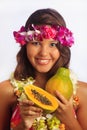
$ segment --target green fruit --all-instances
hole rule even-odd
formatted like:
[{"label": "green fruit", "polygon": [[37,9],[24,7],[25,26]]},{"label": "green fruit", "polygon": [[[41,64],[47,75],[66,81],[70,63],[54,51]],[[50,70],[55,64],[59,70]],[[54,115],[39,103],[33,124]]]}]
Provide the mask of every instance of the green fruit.
[{"label": "green fruit", "polygon": [[56,90],[59,91],[68,101],[73,93],[73,85],[69,75],[70,75],[70,70],[66,68],[62,67],[60,68],[59,68],[57,72],[53,77],[49,79],[46,85],[46,91],[50,92],[52,95],[55,95],[55,92]]}]

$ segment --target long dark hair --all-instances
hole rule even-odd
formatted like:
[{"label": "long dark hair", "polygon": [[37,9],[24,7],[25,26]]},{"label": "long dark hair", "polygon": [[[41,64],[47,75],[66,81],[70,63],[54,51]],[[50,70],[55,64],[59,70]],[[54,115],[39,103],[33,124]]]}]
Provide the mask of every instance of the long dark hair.
[{"label": "long dark hair", "polygon": [[[46,9],[40,9],[31,14],[31,15],[28,19],[25,25],[25,27],[26,31],[27,31],[30,24],[39,25],[44,25],[42,24],[51,25],[56,25],[65,26],[66,28],[66,24],[63,17],[55,10],[53,9],[48,8]],[[14,73],[14,77],[19,80],[25,79],[30,76],[33,76],[31,77],[35,78],[35,71],[33,67],[29,61],[27,57],[26,50],[26,45],[25,45],[21,47],[20,50],[17,55],[17,65]],[[48,77],[49,78],[56,73],[56,72],[59,67],[63,67],[68,68],[70,60],[71,52],[70,53],[70,48],[68,47],[66,47],[62,45],[59,43],[58,42],[57,47],[60,52],[60,56],[58,60],[50,71],[47,73]]]}]

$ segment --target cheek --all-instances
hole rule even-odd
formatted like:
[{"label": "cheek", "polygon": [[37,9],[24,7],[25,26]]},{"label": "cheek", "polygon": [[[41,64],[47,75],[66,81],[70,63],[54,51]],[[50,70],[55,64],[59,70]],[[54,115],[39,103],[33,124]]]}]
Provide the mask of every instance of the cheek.
[{"label": "cheek", "polygon": [[60,52],[58,50],[54,50],[56,51],[53,51],[53,55],[55,60],[57,61],[58,60],[60,56]]},{"label": "cheek", "polygon": [[32,50],[31,52],[31,50],[27,50],[27,55],[28,61],[32,64],[33,64],[34,60],[33,56],[34,57]]},{"label": "cheek", "polygon": [[29,46],[29,44],[26,49],[28,59],[30,60],[33,55],[33,51],[32,50]]},{"label": "cheek", "polygon": [[27,57],[31,57],[31,50],[29,49],[27,49]]}]

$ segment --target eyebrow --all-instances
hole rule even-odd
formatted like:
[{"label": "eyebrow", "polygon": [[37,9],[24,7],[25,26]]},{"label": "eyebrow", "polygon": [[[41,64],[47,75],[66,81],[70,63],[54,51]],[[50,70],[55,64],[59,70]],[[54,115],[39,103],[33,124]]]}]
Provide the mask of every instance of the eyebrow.
[{"label": "eyebrow", "polygon": [[58,43],[58,41],[54,40],[50,40],[50,42],[53,42]]},{"label": "eyebrow", "polygon": [[[59,42],[57,40],[51,39],[50,38],[49,42],[53,42],[57,44]],[[40,41],[42,40],[35,40],[35,39],[30,42],[42,42],[44,40]]]}]

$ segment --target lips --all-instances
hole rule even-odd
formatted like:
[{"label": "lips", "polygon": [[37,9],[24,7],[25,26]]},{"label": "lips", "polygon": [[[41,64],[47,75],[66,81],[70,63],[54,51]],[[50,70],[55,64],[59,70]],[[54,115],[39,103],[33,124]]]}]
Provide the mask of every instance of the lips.
[{"label": "lips", "polygon": [[37,59],[36,62],[41,65],[47,65],[50,61],[50,59]]}]

